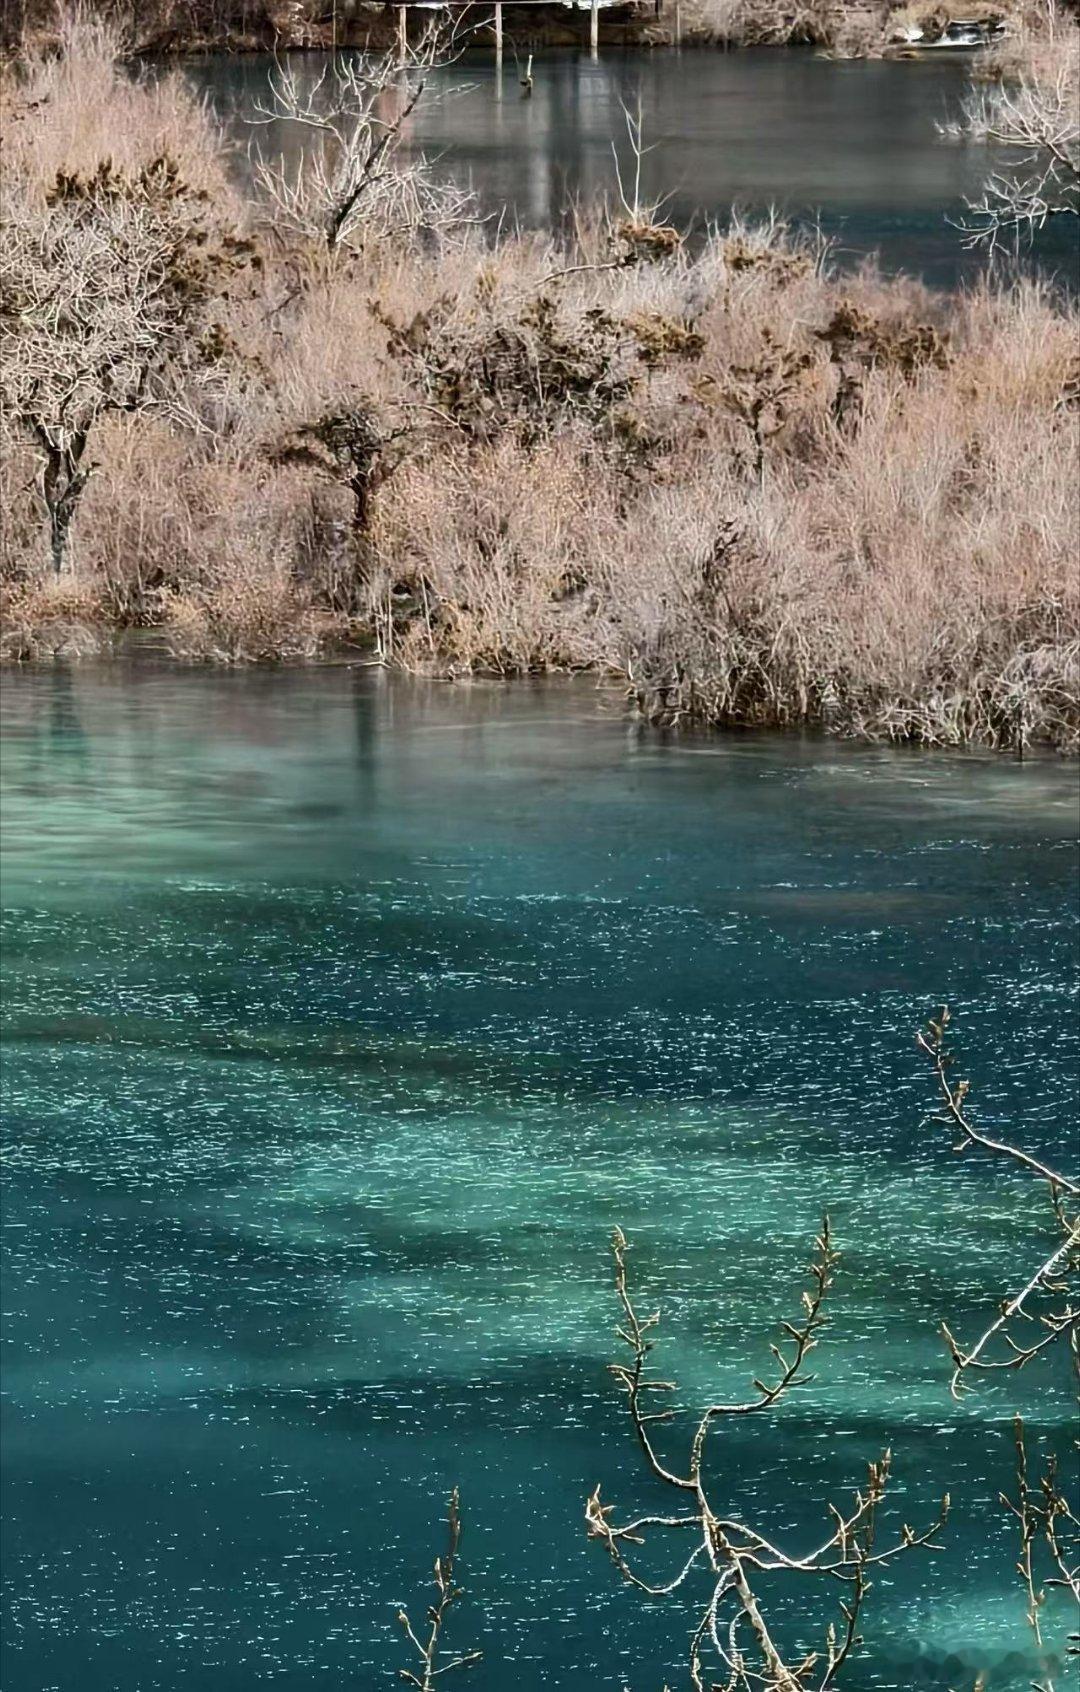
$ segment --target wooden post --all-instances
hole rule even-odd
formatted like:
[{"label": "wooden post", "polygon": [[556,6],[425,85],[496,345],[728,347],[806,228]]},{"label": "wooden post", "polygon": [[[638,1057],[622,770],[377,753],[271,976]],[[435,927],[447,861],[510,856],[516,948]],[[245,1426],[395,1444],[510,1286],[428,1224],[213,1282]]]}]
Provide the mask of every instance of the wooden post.
[{"label": "wooden post", "polygon": [[590,27],[590,54],[594,60],[598,58],[598,27],[599,11],[598,0],[591,0]]},{"label": "wooden post", "polygon": [[503,21],[501,0],[496,0],[494,11],[495,57],[497,74],[501,72],[503,61]]},{"label": "wooden post", "polygon": [[403,62],[407,56],[407,8],[403,5],[398,7],[398,49],[399,57]]}]

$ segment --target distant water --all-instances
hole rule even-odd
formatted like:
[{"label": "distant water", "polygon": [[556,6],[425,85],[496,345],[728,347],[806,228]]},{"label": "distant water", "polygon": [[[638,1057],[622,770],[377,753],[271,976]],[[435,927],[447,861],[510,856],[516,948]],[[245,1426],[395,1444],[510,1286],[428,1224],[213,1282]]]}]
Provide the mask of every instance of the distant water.
[{"label": "distant water", "polygon": [[[911,1037],[928,1006],[951,999],[981,1110],[1032,1145],[1069,1153],[1078,1074],[1075,773],[1060,766],[921,755],[751,735],[670,745],[627,727],[617,702],[585,685],[431,687],[344,669],[232,674],[118,666],[10,673],[4,682],[5,1352],[5,1692],[230,1692],[390,1686],[403,1658],[393,1605],[421,1607],[448,1488],[462,1487],[467,1595],[451,1637],[486,1650],[474,1692],[682,1687],[688,1610],[632,1596],[582,1532],[582,1503],[593,1483],[641,1511],[654,1504],[606,1370],[615,1316],[605,1241],[616,1222],[633,1238],[635,1270],[664,1313],[663,1354],[686,1407],[745,1387],[796,1292],[818,1214],[828,1204],[846,1260],[815,1382],[779,1411],[716,1438],[716,1489],[768,1533],[808,1545],[871,1453],[894,1446],[897,1509],[919,1521],[950,1486],[955,1518],[941,1553],[897,1566],[872,1595],[853,1689],[969,1688],[982,1665],[1010,1692],[1034,1674],[998,1489],[1010,1476],[1009,1414],[1020,1405],[1038,1434],[1063,1436],[1069,1407],[1051,1379],[1016,1380],[953,1405],[935,1324],[944,1313],[968,1332],[1043,1238],[1041,1205],[1021,1179],[951,1155],[944,1132],[918,1126],[931,1094]],[[809,1642],[816,1610],[778,1591],[782,1634]]]},{"label": "distant water", "polygon": [[[509,56],[499,81],[492,58],[473,54],[435,80],[444,99],[422,104],[409,124],[408,149],[438,160],[438,169],[473,186],[491,216],[540,228],[560,225],[574,202],[590,204],[615,192],[614,144],[629,178],[624,107],[641,111],[647,147],[642,179],[645,196],[666,196],[667,215],[686,228],[727,219],[735,206],[760,214],[772,206],[803,224],[814,223],[833,241],[838,262],[850,265],[875,252],[886,270],[905,270],[941,287],[979,275],[985,260],[965,252],[956,224],[993,165],[1008,162],[983,145],[943,141],[937,125],[956,116],[971,76],[968,53],[929,55],[918,61],[834,62],[805,49],[724,52],[608,50],[595,62],[579,51],[552,51],[535,57],[533,96],[521,98],[519,68]],[[271,59],[259,55],[191,61],[187,73],[224,115],[235,138],[246,148],[253,132],[243,120],[265,96]],[[1075,282],[1078,256],[1075,220],[1066,218],[1045,231],[1023,260]],[[308,142],[305,130],[273,124],[255,132],[265,149],[290,154]],[[300,80],[313,83],[326,69],[325,55],[305,54],[294,57]]]}]

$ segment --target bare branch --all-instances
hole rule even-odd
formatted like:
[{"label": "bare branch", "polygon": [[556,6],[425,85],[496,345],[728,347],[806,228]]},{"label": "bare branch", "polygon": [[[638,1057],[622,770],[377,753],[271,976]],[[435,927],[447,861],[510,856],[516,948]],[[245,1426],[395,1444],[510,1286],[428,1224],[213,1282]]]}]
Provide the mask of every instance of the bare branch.
[{"label": "bare branch", "polygon": [[968,217],[961,224],[965,245],[995,248],[1007,240],[1015,246],[1024,238],[1029,239],[1051,219],[1080,213],[1080,58],[1073,42],[1054,74],[1043,80],[1025,76],[1018,84],[977,89],[967,101],[960,121],[944,126],[941,132],[955,139],[971,140],[1009,149],[1015,156],[1011,166],[988,175],[981,196],[968,202]]},{"label": "bare branch", "polygon": [[475,1650],[440,1661],[442,1631],[450,1608],[463,1594],[463,1589],[455,1583],[455,1567],[459,1552],[461,1531],[458,1490],[455,1486],[450,1496],[448,1507],[448,1543],[446,1553],[434,1560],[434,1576],[437,1598],[427,1611],[428,1632],[426,1640],[421,1640],[414,1629],[405,1610],[398,1610],[397,1619],[407,1640],[412,1644],[420,1660],[418,1670],[399,1669],[400,1678],[420,1692],[432,1692],[437,1678],[454,1669],[471,1667],[481,1660],[482,1652]]},{"label": "bare branch", "polygon": [[[967,1385],[969,1372],[1019,1370],[1063,1342],[1068,1348],[1076,1380],[1080,1381],[1078,1350],[1080,1307],[1077,1279],[1080,1274],[1080,1214],[1070,1214],[1067,1202],[1080,1196],[1080,1182],[1009,1142],[989,1136],[976,1127],[968,1112],[969,1082],[950,1078],[953,1058],[946,1042],[951,1016],[947,1007],[917,1037],[918,1045],[932,1060],[945,1110],[937,1119],[959,1131],[958,1152],[976,1146],[993,1156],[1007,1159],[1049,1187],[1052,1220],[1058,1236],[1053,1250],[1027,1278],[1021,1290],[1003,1301],[997,1316],[970,1348],[960,1344],[946,1323],[941,1324],[953,1364],[951,1391],[958,1398]],[[1038,1648],[1043,1650],[1043,1607],[1048,1587],[1063,1588],[1080,1604],[1080,1522],[1061,1485],[1056,1456],[1049,1455],[1037,1485],[1031,1480],[1024,1424],[1018,1415],[1014,1422],[1016,1454],[1016,1495],[1001,1494],[1001,1502],[1018,1523],[1020,1543],[1016,1566],[1025,1592],[1027,1616]],[[1050,1676],[1034,1683],[1037,1692],[1055,1692]],[[1036,1324],[1037,1336],[1029,1339],[1022,1323]],[[1038,1298],[1042,1308],[1030,1308]]]},{"label": "bare branch", "polygon": [[[1021,1417],[1013,1419],[1016,1454],[1016,1497],[1001,1493],[1000,1501],[1017,1522],[1019,1535],[1017,1567],[1026,1594],[1028,1622],[1039,1650],[1044,1646],[1043,1610],[1048,1589],[1058,1587],[1068,1592],[1074,1609],[1080,1602],[1080,1520],[1062,1491],[1056,1456],[1049,1455],[1037,1484],[1031,1484],[1026,1433]],[[1041,1692],[1053,1692],[1051,1682],[1041,1683]]]},{"label": "bare branch", "polygon": [[970,1083],[964,1079],[952,1085],[948,1075],[954,1061],[947,1047],[947,1031],[951,1022],[951,1013],[946,1005],[937,1020],[931,1019],[926,1029],[917,1033],[917,1044],[931,1058],[949,1117],[960,1130],[963,1137],[956,1149],[963,1151],[968,1144],[975,1144],[987,1151],[1013,1159],[1047,1182],[1060,1193],[1080,1198],[1080,1182],[1061,1173],[1010,1143],[995,1139],[978,1129],[963,1110],[964,1102],[970,1090]]},{"label": "bare branch", "polygon": [[[616,1332],[631,1354],[631,1361],[610,1366],[624,1392],[637,1440],[652,1476],[687,1499],[691,1507],[668,1515],[641,1515],[619,1524],[597,1488],[586,1502],[586,1532],[604,1546],[624,1581],[653,1598],[668,1596],[706,1572],[709,1590],[689,1649],[690,1686],[705,1692],[705,1655],[710,1646],[727,1671],[726,1692],[827,1692],[859,1642],[858,1620],[870,1583],[870,1571],[913,1549],[934,1546],[948,1513],[947,1497],[938,1518],[919,1534],[905,1526],[885,1548],[875,1548],[876,1517],[886,1491],[891,1461],[889,1452],[869,1466],[867,1482],[845,1512],[831,1505],[832,1530],[815,1549],[799,1554],[787,1551],[742,1521],[722,1515],[712,1506],[702,1468],[706,1434],[715,1422],[771,1409],[791,1390],[810,1379],[803,1368],[824,1321],[823,1306],[838,1262],[827,1218],[818,1237],[800,1321],[782,1323],[784,1340],[771,1348],[779,1372],[772,1382],[755,1379],[752,1399],[710,1405],[697,1422],[685,1471],[672,1466],[656,1449],[654,1428],[674,1418],[669,1405],[654,1410],[652,1393],[663,1398],[674,1391],[674,1383],[652,1373],[649,1364],[660,1313],[640,1316],[628,1286],[626,1237],[617,1229],[612,1240],[616,1290],[622,1318]],[[779,1572],[838,1581],[843,1588],[840,1625],[828,1628],[823,1649],[789,1662],[755,1590],[757,1572]],[[632,1554],[656,1531],[689,1532],[693,1543],[670,1579],[659,1582],[643,1579],[633,1567]]]},{"label": "bare branch", "polygon": [[[1074,1344],[1080,1322],[1080,1300],[1075,1289],[1080,1266],[1080,1215],[1069,1216],[1065,1200],[1080,1198],[1080,1183],[1017,1146],[984,1133],[974,1123],[966,1106],[971,1084],[966,1080],[952,1081],[953,1056],[946,1041],[952,1017],[945,1007],[917,1036],[917,1045],[931,1059],[945,1110],[937,1119],[960,1131],[955,1149],[961,1153],[974,1145],[994,1156],[1006,1158],[1048,1185],[1052,1203],[1052,1213],[1060,1236],[1053,1250],[1027,1278],[1022,1288],[1002,1301],[998,1314],[971,1347],[961,1344],[944,1321],[941,1327],[953,1362],[951,1390],[955,1398],[964,1390],[967,1371],[1018,1370],[1063,1338]],[[1034,1339],[1019,1338],[1016,1323],[1035,1322],[1039,1331]],[[1029,1307],[1039,1294],[1053,1301],[1053,1308],[1033,1312]]]}]

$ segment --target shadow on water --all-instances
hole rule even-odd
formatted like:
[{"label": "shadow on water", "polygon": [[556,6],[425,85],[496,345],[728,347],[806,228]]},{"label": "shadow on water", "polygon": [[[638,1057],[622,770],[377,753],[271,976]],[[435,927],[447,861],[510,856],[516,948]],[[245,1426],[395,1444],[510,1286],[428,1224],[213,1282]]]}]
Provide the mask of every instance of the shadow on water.
[{"label": "shadow on water", "polygon": [[[616,704],[590,684],[436,686],[339,667],[259,675],[118,664],[8,675],[3,719],[5,1112],[5,1692],[239,1692],[390,1684],[401,1659],[393,1605],[419,1601],[448,1487],[462,1486],[468,1596],[454,1638],[486,1649],[474,1692],[597,1692],[682,1683],[686,1615],[625,1591],[581,1531],[582,1498],[596,1481],[633,1508],[653,1504],[606,1375],[615,1314],[604,1240],[624,1225],[685,1406],[742,1393],[780,1317],[791,1314],[809,1238],[827,1202],[845,1255],[834,1322],[803,1398],[716,1443],[717,1486],[769,1529],[809,1540],[877,1448],[894,1446],[898,1512],[921,1521],[947,1485],[957,1501],[947,1545],[877,1589],[850,1692],[948,1692],[987,1669],[1003,1692],[1034,1678],[1007,1523],[991,1502],[1010,1478],[1012,1389],[951,1403],[936,1321],[970,1329],[1045,1224],[1039,1204],[1012,1172],[955,1160],[945,1136],[920,1127],[929,1098],[911,1032],[939,994],[952,999],[985,1120],[1067,1147],[1080,1053],[1075,1022],[1075,773],[1057,764],[924,755],[759,735],[666,743],[629,732]],[[1025,1408],[1057,1440],[1069,1408],[1060,1383],[1041,1378]],[[801,1599],[779,1592],[780,1627],[802,1637]]]}]

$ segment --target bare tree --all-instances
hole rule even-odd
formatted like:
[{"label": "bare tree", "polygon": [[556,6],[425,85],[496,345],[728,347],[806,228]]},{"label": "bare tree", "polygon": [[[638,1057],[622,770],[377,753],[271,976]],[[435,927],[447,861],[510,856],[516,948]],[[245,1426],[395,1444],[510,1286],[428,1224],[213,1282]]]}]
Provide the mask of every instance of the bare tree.
[{"label": "bare tree", "polygon": [[32,439],[42,459],[39,486],[47,516],[51,560],[56,573],[68,566],[71,525],[94,464],[86,456],[96,425],[109,413],[181,408],[181,378],[219,362],[227,343],[209,312],[226,279],[254,258],[250,243],[213,231],[203,195],[187,188],[173,162],[161,157],[135,175],[122,175],[106,160],[89,178],[59,173],[43,204],[18,180],[5,185],[2,252],[0,256],[0,358],[3,398],[8,414]]},{"label": "bare tree", "polygon": [[1009,150],[1013,157],[1010,163],[988,175],[980,197],[967,203],[967,215],[961,226],[966,246],[995,248],[1008,241],[1015,246],[1056,217],[1080,215],[1080,90],[1077,73],[1077,55],[1069,55],[1047,81],[1024,77],[1016,84],[977,89],[966,102],[962,118],[943,131],[957,138],[987,142]]},{"label": "bare tree", "polygon": [[330,252],[397,234],[440,229],[477,221],[472,195],[452,184],[435,181],[426,157],[406,161],[402,155],[408,123],[423,98],[431,98],[431,72],[453,62],[461,50],[461,40],[453,25],[435,19],[406,51],[336,58],[305,88],[293,64],[277,64],[271,74],[268,101],[257,105],[253,124],[290,123],[308,132],[308,143],[301,146],[293,162],[256,155],[255,178],[279,229],[324,243]]},{"label": "bare tree", "polygon": [[455,1568],[460,1546],[461,1531],[458,1488],[454,1487],[448,1505],[448,1542],[446,1554],[435,1558],[434,1577],[437,1597],[426,1611],[427,1637],[423,1640],[413,1628],[405,1609],[398,1610],[397,1619],[406,1637],[416,1650],[419,1661],[417,1670],[399,1669],[400,1678],[421,1692],[432,1692],[437,1678],[454,1669],[471,1667],[481,1659],[482,1652],[474,1650],[442,1660],[441,1635],[449,1610],[463,1594],[463,1589],[456,1584]]},{"label": "bare tree", "polygon": [[[932,1547],[948,1513],[947,1496],[937,1520],[921,1533],[903,1525],[897,1539],[881,1549],[875,1545],[876,1516],[887,1489],[891,1459],[888,1451],[869,1465],[867,1481],[845,1508],[827,1505],[832,1527],[820,1543],[801,1553],[782,1549],[749,1524],[714,1507],[705,1470],[707,1442],[714,1425],[772,1409],[784,1396],[809,1380],[805,1365],[826,1319],[824,1307],[838,1261],[827,1217],[817,1240],[799,1320],[782,1324],[783,1340],[770,1348],[777,1367],[773,1381],[754,1380],[752,1396],[741,1402],[712,1404],[697,1418],[685,1462],[677,1467],[657,1449],[653,1429],[674,1417],[673,1409],[651,1407],[676,1387],[650,1371],[649,1360],[660,1313],[640,1316],[628,1287],[625,1238],[618,1229],[612,1238],[616,1288],[623,1317],[616,1333],[630,1352],[630,1362],[610,1365],[625,1394],[632,1425],[650,1475],[680,1500],[669,1514],[642,1514],[618,1525],[597,1487],[586,1504],[587,1533],[604,1545],[624,1580],[649,1596],[669,1596],[703,1572],[706,1592],[689,1652],[689,1679],[694,1692],[705,1692],[706,1654],[715,1653],[725,1674],[725,1692],[820,1692],[837,1685],[840,1672],[860,1642],[859,1618],[874,1571],[910,1549]],[[776,1571],[840,1586],[840,1620],[827,1627],[823,1648],[791,1660],[778,1640],[758,1593],[758,1575]],[[670,1531],[688,1534],[692,1548],[670,1581],[653,1585],[633,1570],[630,1548],[643,1546],[648,1535]]]},{"label": "bare tree", "polygon": [[[967,1102],[971,1084],[965,1079],[953,1079],[954,1056],[947,1042],[952,1018],[946,1006],[916,1038],[933,1065],[944,1109],[934,1117],[957,1131],[956,1151],[974,1149],[1011,1162],[1047,1187],[1053,1248],[1031,1272],[1025,1271],[1021,1288],[1002,1297],[996,1316],[973,1342],[961,1343],[945,1321],[941,1325],[953,1365],[951,1389],[955,1398],[970,1387],[977,1374],[1020,1370],[1061,1346],[1067,1349],[1076,1384],[1080,1385],[1080,1182],[1011,1142],[985,1132],[974,1123]],[[1017,1523],[1019,1538],[1017,1566],[1025,1592],[1028,1621],[1041,1652],[1047,1644],[1042,1613],[1049,1590],[1060,1589],[1070,1596],[1074,1614],[1080,1602],[1080,1518],[1066,1491],[1057,1454],[1047,1453],[1037,1480],[1031,1478],[1027,1436],[1021,1416],[1013,1418],[1016,1455],[1016,1495],[1000,1494],[1001,1502]],[[1045,1678],[1034,1684],[1037,1692],[1055,1692],[1051,1666],[1045,1661]]]}]

